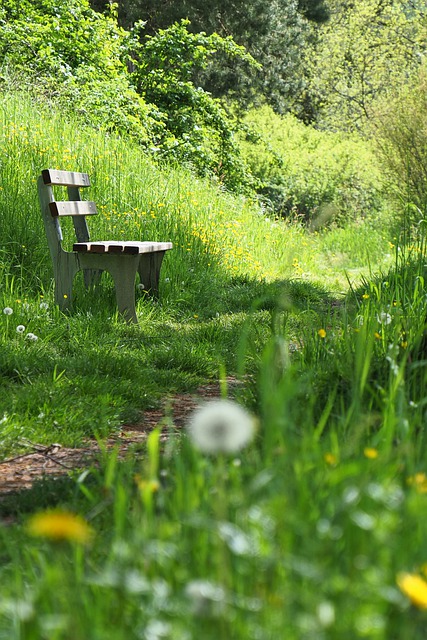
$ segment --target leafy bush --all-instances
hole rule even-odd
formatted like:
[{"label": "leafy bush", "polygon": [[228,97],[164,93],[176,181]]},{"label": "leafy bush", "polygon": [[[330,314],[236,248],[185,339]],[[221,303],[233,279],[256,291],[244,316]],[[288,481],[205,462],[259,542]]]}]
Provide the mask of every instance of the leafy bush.
[{"label": "leafy bush", "polygon": [[244,120],[248,128],[245,138],[241,139],[242,153],[252,172],[259,181],[259,192],[266,207],[285,217],[297,217],[316,226],[333,221],[337,222],[363,217],[365,213],[380,207],[381,177],[373,154],[362,139],[356,136],[350,137],[340,134],[321,132],[300,122],[293,115],[279,116],[266,106],[250,112]]},{"label": "leafy bush", "polygon": [[7,84],[8,69],[35,94],[60,106],[64,111],[81,113],[85,122],[106,131],[124,133],[137,139],[148,152],[159,159],[187,164],[200,175],[213,177],[218,182],[235,191],[247,191],[251,184],[251,178],[234,140],[237,122],[217,99],[194,85],[191,79],[195,69],[203,69],[218,50],[256,65],[255,61],[230,38],[222,38],[218,35],[190,34],[187,30],[188,22],[182,21],[150,38],[141,36],[142,22],[131,33],[118,26],[115,5],[111,4],[109,14],[100,14],[91,9],[88,0],[37,0],[32,3],[28,1],[6,0],[0,9],[0,52],[3,62],[0,84]]},{"label": "leafy bush", "polygon": [[[209,62],[218,51],[225,53],[231,58],[244,60],[257,67],[254,59],[230,38],[223,38],[214,33],[208,37],[205,33],[192,34],[187,30],[189,20],[182,20],[165,30],[161,30],[154,36],[141,36],[141,41],[133,45],[133,60],[134,70],[131,76],[139,92],[150,103],[156,104],[166,115],[167,136],[162,140],[159,151],[196,168],[199,174],[214,176],[228,187],[234,189],[250,185],[251,181],[234,139],[238,126],[237,120],[232,118],[223,104],[201,88],[194,85],[192,79],[196,71],[206,68]],[[140,22],[134,27],[134,33],[142,32],[144,24]]]},{"label": "leafy bush", "polygon": [[425,216],[427,211],[427,128],[426,123],[427,101],[427,68],[425,64],[421,69],[416,82],[401,89],[393,99],[388,101],[378,108],[375,120],[375,137],[380,157],[392,183],[398,190],[399,195],[404,195],[405,200],[416,206],[412,208],[414,221],[418,221],[420,217]]}]

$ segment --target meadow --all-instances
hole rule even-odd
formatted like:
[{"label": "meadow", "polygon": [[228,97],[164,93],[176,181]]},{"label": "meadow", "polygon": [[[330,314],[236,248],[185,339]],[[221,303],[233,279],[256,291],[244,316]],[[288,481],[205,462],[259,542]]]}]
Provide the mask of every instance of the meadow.
[{"label": "meadow", "polygon": [[[100,456],[99,463],[54,480],[48,478],[28,491],[0,497],[0,530],[0,640],[242,639],[247,640],[365,638],[384,640],[425,637],[427,598],[426,540],[427,488],[425,437],[425,225],[405,226],[411,203],[389,205],[344,223],[309,229],[298,219],[274,217],[249,198],[232,195],[180,167],[158,168],[129,140],[88,128],[15,92],[0,98],[0,284],[0,453],[2,461],[28,450],[28,443],[80,446],[92,438],[101,442],[178,392],[193,392],[202,383],[221,380],[225,429],[229,429],[227,411],[241,410],[230,429],[242,429],[242,441],[224,448],[197,438],[198,421],[184,430],[176,428],[169,414],[123,462],[115,451]],[[171,240],[175,247],[164,259],[158,301],[137,290],[139,326],[130,326],[117,316],[112,284],[107,277],[90,297],[77,278],[74,311],[65,316],[54,306],[51,269],[37,198],[36,177],[47,167],[88,172],[93,182],[86,197],[96,201],[101,214],[89,222],[93,238]],[[229,404],[228,375],[241,381]]]}]

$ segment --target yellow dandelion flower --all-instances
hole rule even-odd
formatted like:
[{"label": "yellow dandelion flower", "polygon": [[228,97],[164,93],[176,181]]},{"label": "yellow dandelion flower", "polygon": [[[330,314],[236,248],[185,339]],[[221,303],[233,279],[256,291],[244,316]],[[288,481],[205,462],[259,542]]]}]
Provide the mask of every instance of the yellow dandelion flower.
[{"label": "yellow dandelion flower", "polygon": [[378,456],[378,450],[374,448],[370,447],[366,447],[363,452],[365,457],[369,459],[376,459]]},{"label": "yellow dandelion flower", "polygon": [[135,481],[138,487],[141,492],[150,494],[155,493],[160,489],[160,482],[156,479],[147,480],[142,478],[140,474],[135,474]]},{"label": "yellow dandelion flower", "polygon": [[401,591],[409,598],[413,605],[414,605],[421,609],[427,609],[427,582],[419,575],[407,573],[400,573],[397,577],[397,584]]},{"label": "yellow dandelion flower", "polygon": [[407,478],[407,484],[414,487],[418,493],[422,493],[423,494],[427,493],[427,475],[423,472],[419,472],[414,475]]},{"label": "yellow dandelion flower", "polygon": [[326,333],[325,329],[322,328],[318,330],[318,333],[317,331],[319,337],[323,339],[326,337]]},{"label": "yellow dandelion flower", "polygon": [[29,521],[27,527],[28,533],[33,536],[45,538],[54,541],[69,541],[84,544],[89,542],[93,536],[93,530],[81,516],[69,512],[59,511],[46,511],[34,515]]},{"label": "yellow dandelion flower", "polygon": [[338,459],[337,456],[332,453],[329,452],[324,455],[324,459],[326,463],[332,466],[334,466],[338,463]]},{"label": "yellow dandelion flower", "polygon": [[369,299],[370,295],[369,297],[369,294],[366,293],[362,295],[362,298],[366,300]]},{"label": "yellow dandelion flower", "polygon": [[376,332],[375,331],[374,336],[375,338],[379,340],[383,339],[382,338],[380,333]]}]

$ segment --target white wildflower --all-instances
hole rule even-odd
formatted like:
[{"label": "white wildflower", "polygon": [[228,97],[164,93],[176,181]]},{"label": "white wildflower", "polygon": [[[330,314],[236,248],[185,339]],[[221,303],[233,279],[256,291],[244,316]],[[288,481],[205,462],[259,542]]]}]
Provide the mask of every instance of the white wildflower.
[{"label": "white wildflower", "polygon": [[227,400],[215,400],[205,404],[194,412],[188,426],[188,432],[193,443],[199,450],[205,453],[234,453],[246,446],[253,439],[255,432],[255,419],[243,408],[235,402]]},{"label": "white wildflower", "polygon": [[26,338],[31,341],[36,341],[38,340],[38,336],[33,333],[29,332],[28,334],[27,332]]},{"label": "white wildflower", "polygon": [[47,310],[49,307],[48,303],[44,302],[41,302],[39,306],[41,310]]},{"label": "white wildflower", "polygon": [[392,321],[392,317],[389,313],[385,312],[381,312],[377,317],[379,323],[385,325],[389,325]]},{"label": "white wildflower", "polygon": [[161,640],[165,638],[171,638],[172,628],[170,624],[161,620],[150,620],[146,626],[144,632],[144,640]]},{"label": "white wildflower", "polygon": [[25,331],[25,326],[23,325],[18,325],[16,328],[16,332],[20,334],[24,333]]},{"label": "white wildflower", "polygon": [[218,585],[206,580],[199,579],[190,581],[186,586],[185,593],[188,598],[191,602],[191,607],[193,614],[203,616],[216,616],[220,615],[224,612],[226,603],[226,593],[222,586]]},{"label": "white wildflower", "polygon": [[328,601],[324,601],[319,603],[317,607],[317,617],[321,626],[327,628],[333,625],[335,621],[335,610],[334,605]]},{"label": "white wildflower", "polygon": [[3,310],[3,312],[4,314],[9,316],[10,315],[13,313],[13,309],[9,307],[5,307]]}]

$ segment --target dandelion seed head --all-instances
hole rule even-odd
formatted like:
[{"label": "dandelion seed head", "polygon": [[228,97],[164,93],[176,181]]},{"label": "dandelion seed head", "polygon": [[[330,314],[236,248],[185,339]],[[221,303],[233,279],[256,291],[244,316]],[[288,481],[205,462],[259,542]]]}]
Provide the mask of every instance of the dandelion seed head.
[{"label": "dandelion seed head", "polygon": [[36,341],[38,340],[38,336],[33,333],[29,332],[28,334],[27,332],[26,338],[31,341]]},{"label": "dandelion seed head", "polygon": [[386,312],[382,312],[378,314],[377,318],[379,323],[385,325],[389,325],[392,321],[392,316],[388,313]]},{"label": "dandelion seed head", "polygon": [[213,616],[219,615],[224,612],[226,601],[226,593],[222,586],[213,583],[207,580],[200,579],[190,581],[186,586],[185,593],[191,604],[191,608],[194,614],[202,616],[208,615]]},{"label": "dandelion seed head", "polygon": [[256,424],[254,417],[238,404],[229,400],[214,400],[203,405],[193,413],[187,429],[194,446],[204,453],[234,453],[245,447],[254,437]]},{"label": "dandelion seed head", "polygon": [[49,307],[48,303],[44,302],[41,302],[39,306],[41,310],[47,310]]},{"label": "dandelion seed head", "polygon": [[324,601],[319,603],[316,613],[320,624],[323,628],[327,628],[333,625],[335,621],[335,610],[334,605],[328,601]]},{"label": "dandelion seed head", "polygon": [[16,328],[16,332],[20,334],[24,333],[25,331],[25,326],[23,325],[18,325]]},{"label": "dandelion seed head", "polygon": [[171,638],[172,628],[170,624],[161,620],[150,620],[146,626],[143,636],[144,640],[161,640],[164,638]]},{"label": "dandelion seed head", "polygon": [[13,314],[13,309],[9,307],[5,307],[3,310],[3,313],[8,316]]}]

